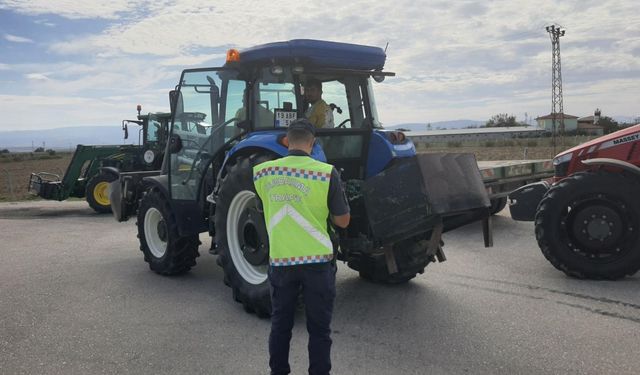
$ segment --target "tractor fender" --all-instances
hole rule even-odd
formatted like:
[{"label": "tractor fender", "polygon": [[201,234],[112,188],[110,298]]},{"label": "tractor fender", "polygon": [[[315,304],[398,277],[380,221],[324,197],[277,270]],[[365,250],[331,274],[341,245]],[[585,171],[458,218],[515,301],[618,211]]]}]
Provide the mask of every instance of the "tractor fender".
[{"label": "tractor fender", "polygon": [[387,135],[394,132],[392,131],[376,129],[372,134],[369,145],[366,169],[366,177],[369,178],[376,175],[386,168],[393,159],[412,157],[416,155],[416,151],[415,146],[411,140],[407,139],[401,144],[392,144]]},{"label": "tractor fender", "polygon": [[626,171],[630,172],[639,177],[640,177],[640,169],[639,167],[625,161],[615,159],[605,158],[594,158],[592,159],[582,160],[581,162],[589,167],[604,166],[620,168]]},{"label": "tractor fender", "polygon": [[185,237],[195,235],[207,231],[208,227],[205,221],[201,220],[202,214],[202,208],[198,201],[174,199],[170,198],[168,179],[168,175],[163,175],[144,177],[142,181],[144,191],[148,192],[153,189],[157,189],[161,195],[165,198],[170,208],[170,212],[174,215],[177,225],[177,230],[180,237]]},{"label": "tractor fender", "polygon": [[[289,150],[278,141],[286,134],[282,131],[261,131],[251,134],[234,146],[226,155],[218,174],[218,181],[225,175],[226,167],[229,162],[234,160],[240,156],[248,156],[254,154],[265,153],[271,153],[281,157],[287,156]],[[317,141],[310,156],[319,161],[326,162],[326,156],[320,144]]]},{"label": "tractor fender", "polygon": [[[248,146],[241,148],[237,149],[233,149],[226,155],[222,164],[218,172],[216,177],[216,181],[221,181],[221,179],[225,177],[227,173],[228,165],[232,165],[238,157],[244,156],[248,157],[254,154],[267,153],[273,153],[279,157],[283,157],[287,155],[286,148],[284,153],[278,152],[278,150],[270,147],[264,147]],[[219,186],[214,187],[215,192]]]},{"label": "tractor fender", "polygon": [[172,200],[169,200],[168,179],[168,175],[159,175],[157,176],[143,177],[144,191],[148,190],[152,188],[158,188],[161,194],[163,194],[168,200],[170,205],[172,204]]},{"label": "tractor fender", "polygon": [[253,153],[260,150],[266,150],[280,156],[286,156],[288,151],[286,147],[279,143],[279,141],[286,133],[282,131],[261,131],[250,134],[244,139],[231,148],[225,158],[224,165],[229,160],[231,160],[241,154]]},{"label": "tractor fender", "polygon": [[101,167],[99,170],[101,173],[113,176],[115,179],[119,179],[120,171],[118,168],[110,166],[106,167]]}]

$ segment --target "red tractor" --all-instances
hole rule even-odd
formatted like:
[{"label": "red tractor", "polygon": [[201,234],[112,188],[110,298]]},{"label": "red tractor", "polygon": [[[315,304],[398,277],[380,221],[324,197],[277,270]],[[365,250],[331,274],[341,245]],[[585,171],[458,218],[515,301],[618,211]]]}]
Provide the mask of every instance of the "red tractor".
[{"label": "red tractor", "polygon": [[535,221],[535,236],[544,256],[558,269],[573,277],[589,279],[618,279],[636,273],[640,268],[640,124],[598,138],[558,154],[553,161],[555,172],[551,181],[542,181],[522,187],[510,194],[510,209],[514,220]]}]

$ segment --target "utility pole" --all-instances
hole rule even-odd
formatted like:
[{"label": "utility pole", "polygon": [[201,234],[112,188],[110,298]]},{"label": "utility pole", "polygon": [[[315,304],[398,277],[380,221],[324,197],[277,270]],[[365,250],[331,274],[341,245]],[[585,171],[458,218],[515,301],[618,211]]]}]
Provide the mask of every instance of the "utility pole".
[{"label": "utility pole", "polygon": [[554,155],[556,151],[556,123],[559,116],[559,131],[562,145],[564,142],[563,138],[565,129],[564,124],[563,99],[562,88],[561,63],[560,52],[560,45],[559,38],[565,35],[565,31],[562,27],[554,25],[546,26],[546,31],[549,33],[552,45],[552,118],[552,131]]}]

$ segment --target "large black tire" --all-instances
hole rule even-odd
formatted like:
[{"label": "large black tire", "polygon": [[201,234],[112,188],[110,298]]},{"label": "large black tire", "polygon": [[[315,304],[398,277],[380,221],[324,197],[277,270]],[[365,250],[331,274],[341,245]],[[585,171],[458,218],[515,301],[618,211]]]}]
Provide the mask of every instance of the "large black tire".
[{"label": "large black tire", "polygon": [[491,215],[495,215],[502,211],[506,206],[508,200],[507,197],[503,197],[499,198],[491,199],[490,204],[491,202],[490,213]]},{"label": "large black tire", "polygon": [[387,267],[385,256],[381,254],[374,256],[360,255],[356,261],[351,261],[348,263],[349,267],[359,271],[359,276],[364,279],[378,283],[391,284],[396,284],[405,283],[417,276],[417,274],[422,274],[425,268],[433,259],[426,255],[427,247],[427,240],[409,239],[397,243],[393,245],[393,252],[398,272],[390,274]]},{"label": "large black tire", "polygon": [[596,172],[581,172],[566,178],[551,188],[545,195],[539,205],[535,218],[535,228],[536,238],[544,256],[555,267],[571,277],[593,279],[617,279],[636,273],[640,267],[640,200],[637,195],[640,190],[640,181],[637,177],[603,171]]},{"label": "large black tire", "polygon": [[112,213],[108,190],[109,184],[114,181],[115,181],[116,177],[110,174],[100,173],[91,178],[86,186],[85,193],[85,197],[90,207],[99,213]]},{"label": "large black tire", "polygon": [[275,159],[273,155],[254,155],[250,157],[238,157],[234,164],[227,165],[226,174],[220,184],[214,220],[217,245],[219,253],[218,264],[222,266],[225,276],[225,283],[232,288],[234,300],[242,304],[247,312],[254,312],[260,317],[269,317],[271,312],[271,303],[269,285],[267,278],[268,254],[268,238],[266,232],[263,215],[255,210],[255,192],[252,169],[256,165],[265,161]]},{"label": "large black tire", "polygon": [[200,244],[198,235],[179,237],[176,219],[165,196],[157,189],[152,189],[145,194],[141,200],[137,218],[138,236],[140,244],[140,249],[144,255],[144,260],[148,263],[151,270],[163,275],[173,275],[186,272],[196,265],[196,259],[199,255],[198,248]]}]

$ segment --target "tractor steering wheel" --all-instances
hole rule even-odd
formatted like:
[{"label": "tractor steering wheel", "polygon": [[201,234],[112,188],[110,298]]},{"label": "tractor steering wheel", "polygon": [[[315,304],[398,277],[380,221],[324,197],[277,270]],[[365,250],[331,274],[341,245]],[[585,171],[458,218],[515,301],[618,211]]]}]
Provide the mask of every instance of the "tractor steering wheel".
[{"label": "tractor steering wheel", "polygon": [[346,126],[345,126],[347,122],[350,122],[350,119],[348,118],[346,119],[339,124],[336,128],[346,128]]}]

